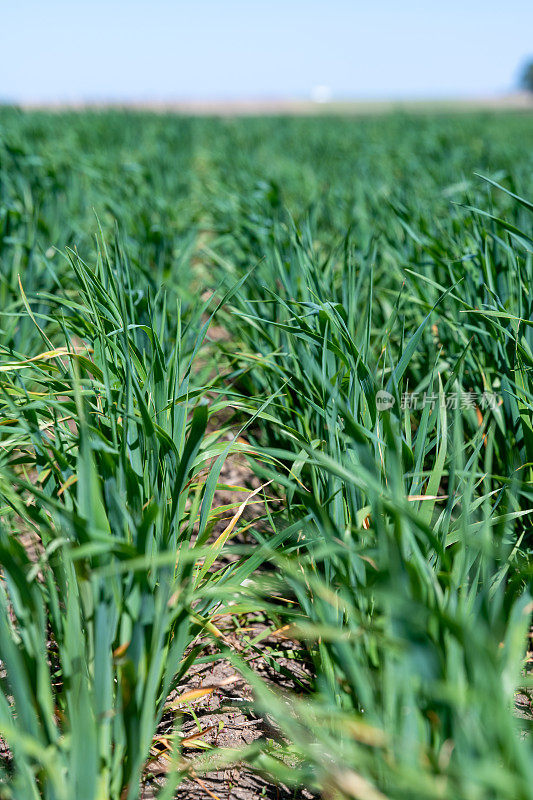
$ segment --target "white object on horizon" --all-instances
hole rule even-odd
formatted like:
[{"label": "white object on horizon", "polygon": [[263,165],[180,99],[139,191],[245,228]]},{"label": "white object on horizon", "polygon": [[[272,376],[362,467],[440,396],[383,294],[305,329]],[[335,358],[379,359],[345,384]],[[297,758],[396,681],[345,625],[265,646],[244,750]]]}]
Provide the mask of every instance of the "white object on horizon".
[{"label": "white object on horizon", "polygon": [[320,103],[325,103],[331,100],[332,96],[332,92],[330,87],[326,85],[317,85],[312,88],[311,93],[311,98],[313,102]]}]

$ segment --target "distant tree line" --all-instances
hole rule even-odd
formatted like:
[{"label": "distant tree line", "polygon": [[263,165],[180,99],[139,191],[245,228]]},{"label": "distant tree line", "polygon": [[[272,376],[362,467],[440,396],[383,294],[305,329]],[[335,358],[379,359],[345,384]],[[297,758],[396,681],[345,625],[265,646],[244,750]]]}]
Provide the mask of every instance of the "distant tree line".
[{"label": "distant tree line", "polygon": [[533,59],[530,59],[525,65],[522,72],[520,80],[520,87],[525,90],[533,93]]}]

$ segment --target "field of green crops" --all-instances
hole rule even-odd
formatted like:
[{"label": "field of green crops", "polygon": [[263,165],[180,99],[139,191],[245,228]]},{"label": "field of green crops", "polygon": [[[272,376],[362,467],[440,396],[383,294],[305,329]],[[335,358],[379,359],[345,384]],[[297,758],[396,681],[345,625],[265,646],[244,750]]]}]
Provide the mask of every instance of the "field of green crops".
[{"label": "field of green crops", "polygon": [[[533,116],[527,113],[393,114],[378,117],[196,118],[128,112],[32,113],[0,108],[0,799],[123,800],[179,797],[192,780],[202,798],[228,799],[205,788],[204,775],[238,762],[266,777],[264,797],[301,797],[304,789],[327,800],[533,800],[533,650],[531,646],[533,521]],[[265,733],[243,747],[220,746],[197,701],[216,691],[238,706],[236,686],[247,686],[246,723],[267,719]],[[187,683],[197,665],[230,665],[225,685]],[[254,657],[265,659],[277,681],[254,668]]]}]

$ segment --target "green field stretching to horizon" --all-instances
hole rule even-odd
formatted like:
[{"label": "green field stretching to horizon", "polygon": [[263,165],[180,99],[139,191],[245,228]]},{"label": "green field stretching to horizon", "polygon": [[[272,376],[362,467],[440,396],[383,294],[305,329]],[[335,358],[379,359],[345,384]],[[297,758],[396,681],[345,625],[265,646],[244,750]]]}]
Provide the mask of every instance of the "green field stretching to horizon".
[{"label": "green field stretching to horizon", "polygon": [[533,800],[533,558],[533,112],[503,111],[216,118],[115,110],[54,112],[0,108],[0,800],[118,800],[187,798],[294,800]]}]

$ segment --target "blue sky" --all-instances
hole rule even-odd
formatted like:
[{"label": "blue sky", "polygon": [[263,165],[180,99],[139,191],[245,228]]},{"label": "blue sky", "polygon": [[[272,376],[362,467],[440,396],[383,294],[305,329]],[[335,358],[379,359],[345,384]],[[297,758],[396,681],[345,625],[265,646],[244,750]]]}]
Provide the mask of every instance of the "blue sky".
[{"label": "blue sky", "polygon": [[325,2],[314,0],[150,0],[92,0],[0,0],[0,99],[27,101],[230,99],[309,97],[315,86],[326,86],[336,98],[403,98],[487,95],[512,90],[521,62],[533,52],[533,0],[448,0],[444,2],[409,0],[329,0]]}]

